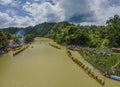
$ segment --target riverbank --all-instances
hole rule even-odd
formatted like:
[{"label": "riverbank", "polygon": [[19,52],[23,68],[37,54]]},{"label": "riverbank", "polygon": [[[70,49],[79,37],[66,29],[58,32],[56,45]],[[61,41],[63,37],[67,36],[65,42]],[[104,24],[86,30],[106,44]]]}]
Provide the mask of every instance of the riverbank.
[{"label": "riverbank", "polygon": [[[117,81],[104,77],[102,72],[100,71],[95,67],[83,58],[83,56],[77,51],[72,51],[71,49],[71,52],[73,56],[74,57],[78,60],[82,62],[85,66],[88,66],[91,70],[91,71],[95,72],[95,75],[103,79],[104,81],[105,79],[105,83],[104,87],[116,87],[120,86],[120,85],[119,81]],[[62,49],[66,49],[66,47],[61,45],[59,45],[57,43],[50,39],[51,43],[55,45],[58,45],[60,47],[61,46]],[[113,85],[115,86],[111,86],[111,84]],[[48,41],[50,40],[48,39],[47,39]]]},{"label": "riverbank", "polygon": [[120,56],[119,54],[115,54],[113,53],[110,55],[102,55],[95,53],[94,53],[87,51],[84,49],[85,50],[80,50],[79,52],[85,60],[92,64],[94,67],[100,70],[103,75],[106,71],[108,74],[108,75],[112,75],[112,74],[120,76],[120,70],[119,72],[120,69],[118,68],[120,63],[119,64]]},{"label": "riverbank", "polygon": [[[67,50],[68,49],[75,51],[78,51],[82,57],[84,59],[92,65],[97,69],[98,69],[100,73],[109,78],[112,76],[110,75],[113,75],[119,78],[120,78],[119,75],[120,77],[120,67],[119,69],[120,64],[119,59],[120,61],[120,57],[119,53],[115,53],[111,50],[112,51],[108,50],[104,51],[93,48],[87,47],[82,47],[75,45],[71,45],[67,46]],[[118,80],[119,82],[119,79]]]},{"label": "riverbank", "polygon": [[86,66],[86,64],[85,64],[73,56],[70,50],[68,49],[67,48],[67,53],[71,60],[72,58],[73,62],[75,62],[78,66],[84,70],[84,72],[97,81],[102,85],[104,86],[105,84],[105,79],[102,78],[95,74],[96,73],[92,71],[89,67],[90,66]]},{"label": "riverbank", "polygon": [[28,44],[26,44],[24,45],[17,50],[15,50],[11,53],[13,53],[13,56],[15,56],[20,53],[26,49],[31,45]]}]

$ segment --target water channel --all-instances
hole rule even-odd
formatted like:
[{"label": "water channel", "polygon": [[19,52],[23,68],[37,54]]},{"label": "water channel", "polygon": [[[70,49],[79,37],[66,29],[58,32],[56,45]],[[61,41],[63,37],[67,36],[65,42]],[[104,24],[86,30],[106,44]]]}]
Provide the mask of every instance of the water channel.
[{"label": "water channel", "polygon": [[[32,43],[33,48],[30,47],[19,54],[13,57],[10,53],[0,56],[0,87],[102,87],[102,85],[97,82],[97,81],[90,77],[81,69],[67,56],[66,51],[65,49],[61,49],[59,50],[48,45],[49,40],[43,40],[36,39],[35,42]],[[104,87],[120,87],[120,82],[112,80],[106,78],[106,83]]]}]

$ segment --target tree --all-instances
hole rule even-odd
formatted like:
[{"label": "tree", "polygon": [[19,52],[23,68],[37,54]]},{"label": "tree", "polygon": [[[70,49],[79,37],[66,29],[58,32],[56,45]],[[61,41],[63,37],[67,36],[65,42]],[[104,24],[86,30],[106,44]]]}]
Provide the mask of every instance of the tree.
[{"label": "tree", "polygon": [[0,49],[5,49],[8,45],[8,41],[7,37],[4,32],[3,33],[0,29]]},{"label": "tree", "polygon": [[120,45],[120,17],[117,15],[116,15],[112,18],[109,19],[109,21],[108,19],[106,23],[108,26],[107,25],[109,37],[111,47],[112,46],[119,47]]},{"label": "tree", "polygon": [[30,42],[34,40],[35,36],[34,34],[29,34],[25,35],[25,38],[26,42]]}]

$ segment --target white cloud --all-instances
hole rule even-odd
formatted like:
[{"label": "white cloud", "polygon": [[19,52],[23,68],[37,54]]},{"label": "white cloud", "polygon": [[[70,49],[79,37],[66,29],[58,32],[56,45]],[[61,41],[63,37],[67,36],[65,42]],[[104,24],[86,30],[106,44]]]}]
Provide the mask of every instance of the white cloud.
[{"label": "white cloud", "polygon": [[30,14],[28,15],[31,15],[36,23],[48,22],[53,21],[51,22],[62,21],[64,20],[64,13],[62,9],[60,8],[58,4],[54,5],[52,5],[48,2],[44,2],[40,4],[36,3],[34,3],[26,2],[26,3],[23,7],[24,10]]},{"label": "white cloud", "polygon": [[25,27],[31,25],[31,26],[34,25],[35,25],[35,24],[32,19],[27,16],[23,17],[19,16],[16,16],[10,17],[9,14],[0,12],[0,26],[1,28],[10,27],[14,27],[12,26],[17,27]]},{"label": "white cloud", "polygon": [[12,9],[8,9],[7,8],[6,13],[12,15],[13,16],[17,14],[18,13],[14,10]]},{"label": "white cloud", "polygon": [[93,9],[92,11],[88,2],[88,0],[53,0],[54,2],[59,4],[60,8],[62,8],[64,10],[65,14],[65,20],[69,21],[78,22],[78,23],[84,21],[90,21],[88,20],[94,21],[90,19],[94,19],[91,17],[94,17],[94,13]]},{"label": "white cloud", "polygon": [[25,27],[30,25],[32,25],[30,26],[35,25],[33,21],[30,17],[26,16],[24,17],[18,16],[14,16],[12,19],[14,20],[13,24],[16,23],[17,25],[17,26],[21,27]]},{"label": "white cloud", "polygon": [[32,0],[37,2],[38,1],[42,1],[40,0]]},{"label": "white cloud", "polygon": [[15,0],[11,2],[10,5],[12,7],[18,7],[22,6],[21,1],[15,1]]},{"label": "white cloud", "polygon": [[100,24],[104,25],[106,23],[106,19],[107,20],[111,17],[112,17],[116,14],[120,15],[120,10],[119,12],[120,6],[112,6],[108,4],[110,3],[109,0],[90,0],[91,9],[94,10],[96,18],[96,24]]},{"label": "white cloud", "polygon": [[6,6],[15,7],[19,7],[23,4],[21,4],[21,0],[0,0],[0,4]]},{"label": "white cloud", "polygon": [[[44,22],[55,22],[64,21],[64,20],[76,23],[79,23],[83,25],[88,25],[95,24],[99,25],[101,24],[105,24],[106,20],[110,17],[112,17],[116,14],[120,15],[120,10],[119,12],[120,7],[118,4],[114,3],[114,5],[109,4],[113,2],[112,0],[53,0],[53,1],[55,4],[54,5],[50,3],[49,2],[51,0],[47,0],[48,1],[47,3],[46,0],[35,0],[30,0],[23,4],[21,4],[21,1],[17,0],[18,1],[12,0],[0,0],[0,4],[8,6],[9,6],[13,7],[11,8],[18,7],[17,9],[23,10],[24,16],[19,16],[13,9],[9,9],[5,11],[7,13],[4,13],[0,12],[0,27],[6,27],[13,26],[24,27],[33,25],[38,24]],[[115,0],[118,1],[119,3],[119,0]],[[27,13],[28,15],[25,14]],[[40,3],[38,2],[40,1]]]},{"label": "white cloud", "polygon": [[0,4],[5,5],[12,3],[13,0],[0,0]]},{"label": "white cloud", "polygon": [[[88,23],[88,25],[92,24],[101,25],[105,25],[106,21],[107,20],[111,17],[112,17],[116,14],[120,15],[120,10],[119,12],[120,6],[120,1],[118,0],[115,1],[111,0],[52,0],[56,3],[59,3],[59,6],[64,10],[65,14],[65,20],[73,21],[73,22],[75,21],[83,25],[87,25]],[[113,5],[110,5],[110,3],[112,4],[114,2],[118,2]],[[69,20],[70,19],[72,20]]]}]

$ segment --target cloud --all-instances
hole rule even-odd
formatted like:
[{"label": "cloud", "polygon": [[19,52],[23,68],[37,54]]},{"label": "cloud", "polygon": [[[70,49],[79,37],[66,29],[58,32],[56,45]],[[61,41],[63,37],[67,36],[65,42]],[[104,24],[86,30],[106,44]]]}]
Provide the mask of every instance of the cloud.
[{"label": "cloud", "polygon": [[3,13],[0,12],[0,25],[1,27],[6,25],[8,23],[6,22],[10,20],[10,17],[7,15],[9,14]]},{"label": "cloud", "polygon": [[90,21],[90,20],[93,21],[93,19],[91,20],[91,18],[95,18],[94,17],[94,13],[93,9],[92,11],[88,2],[88,0],[53,0],[54,2],[59,4],[60,8],[62,8],[63,9],[65,13],[64,12],[65,16],[65,20],[76,23],[80,23],[86,21]]},{"label": "cloud", "polygon": [[0,26],[1,28],[10,27],[14,27],[12,26],[17,27],[25,27],[31,25],[35,25],[32,19],[31,19],[27,16],[23,17],[19,16],[15,16],[11,17],[9,14],[0,12]]},{"label": "cloud", "polygon": [[[106,24],[106,20],[107,20],[111,17],[112,17],[116,14],[120,15],[120,10],[119,12],[120,6],[118,5],[116,5],[113,3],[115,1],[115,0],[113,1],[111,2],[111,0],[92,0],[89,2],[92,10],[94,10],[95,14],[96,18],[95,16],[96,20],[95,18],[96,21],[95,24],[104,25]],[[111,5],[109,4],[112,3],[115,5]],[[116,1],[119,1],[120,2],[119,0],[116,0]]]},{"label": "cloud", "polygon": [[13,0],[0,0],[0,4],[5,5],[12,3]]},{"label": "cloud", "polygon": [[120,0],[108,0],[110,6],[120,6]]},{"label": "cloud", "polygon": [[23,0],[0,0],[0,5],[13,7],[17,7],[17,8],[21,6],[22,5],[21,2]]},{"label": "cloud", "polygon": [[33,25],[38,24],[44,22],[52,22],[67,21],[78,24],[85,25],[95,24],[100,25],[105,25],[107,19],[108,21],[109,17],[113,17],[116,14],[120,15],[120,10],[119,12],[120,6],[120,0],[0,0],[0,7],[4,9],[5,10],[0,10],[0,27],[16,26],[21,27],[23,26],[24,27]]},{"label": "cloud", "polygon": [[14,10],[12,9],[8,9],[7,8],[6,13],[12,16],[16,15],[18,13]]},{"label": "cloud", "polygon": [[38,3],[34,3],[26,2],[26,3],[23,7],[24,11],[28,12],[28,15],[32,16],[32,17],[36,23],[48,22],[52,22],[63,21],[64,19],[64,13],[62,9],[60,8],[58,4],[54,5],[53,5],[48,2],[44,2],[40,4]]}]

